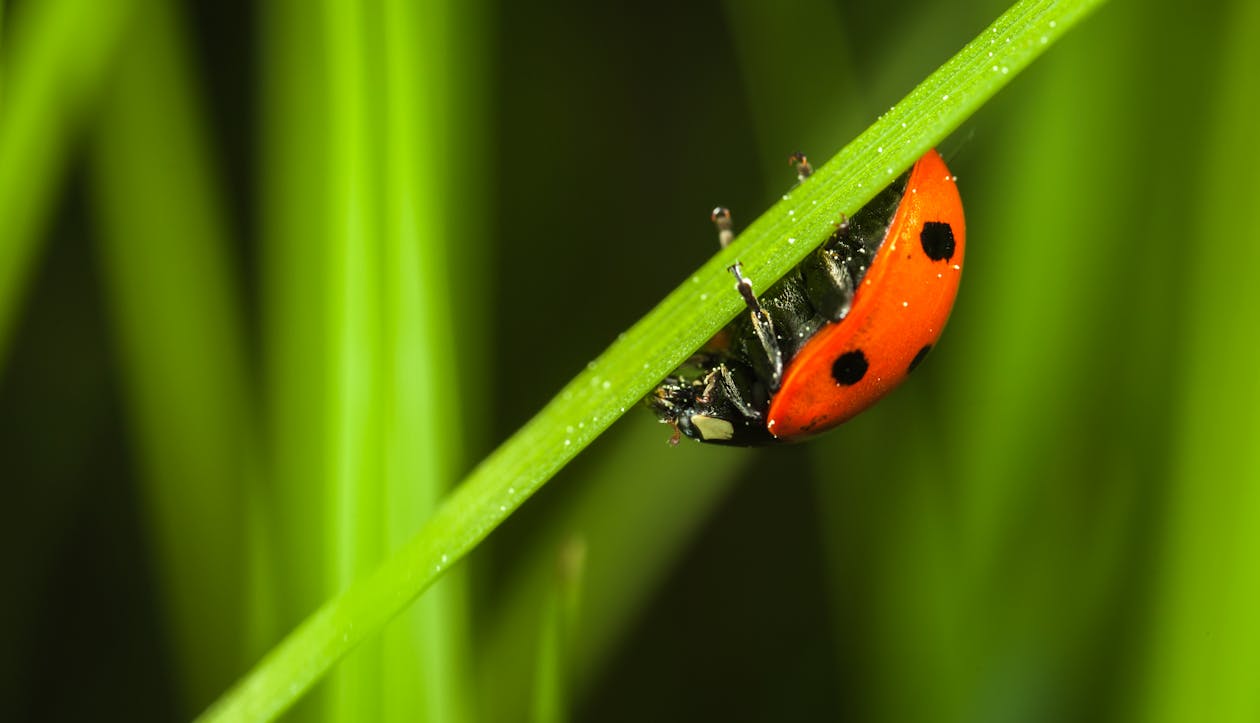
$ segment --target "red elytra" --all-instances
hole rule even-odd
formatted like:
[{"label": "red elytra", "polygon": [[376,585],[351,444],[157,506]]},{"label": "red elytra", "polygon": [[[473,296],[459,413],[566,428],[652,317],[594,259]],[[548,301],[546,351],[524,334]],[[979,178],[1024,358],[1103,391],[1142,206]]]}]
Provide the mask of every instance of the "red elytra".
[{"label": "red elytra", "polygon": [[965,219],[955,180],[939,154],[932,149],[915,164],[884,241],[855,292],[850,312],[841,320],[821,327],[784,369],[783,381],[769,403],[766,425],[771,435],[784,441],[810,436],[845,422],[880,399],[903,380],[939,338],[951,312],[959,286],[965,250]]}]

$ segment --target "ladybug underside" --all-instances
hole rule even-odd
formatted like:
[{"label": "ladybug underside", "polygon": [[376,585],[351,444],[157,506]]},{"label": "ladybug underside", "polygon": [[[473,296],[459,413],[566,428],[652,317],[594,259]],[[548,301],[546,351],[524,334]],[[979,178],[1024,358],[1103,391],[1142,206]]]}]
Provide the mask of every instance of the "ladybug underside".
[{"label": "ladybug underside", "polygon": [[887,232],[891,219],[907,185],[907,172],[838,228],[826,243],[761,295],[754,298],[750,282],[733,269],[750,310],[733,320],[702,350],[662,383],[647,400],[661,420],[674,426],[678,433],[700,441],[737,446],[769,445],[786,441],[769,433],[765,419],[771,398],[780,385],[784,369],[810,338],[825,325],[842,320],[850,309],[856,291]]}]

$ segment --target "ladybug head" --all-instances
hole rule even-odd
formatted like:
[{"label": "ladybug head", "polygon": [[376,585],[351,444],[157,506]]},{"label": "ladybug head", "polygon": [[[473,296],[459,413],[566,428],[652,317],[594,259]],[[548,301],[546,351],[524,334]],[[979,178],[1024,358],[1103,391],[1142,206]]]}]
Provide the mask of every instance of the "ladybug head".
[{"label": "ladybug head", "polygon": [[763,414],[756,410],[748,409],[736,395],[738,390],[734,389],[730,373],[724,366],[706,370],[699,376],[691,378],[671,374],[646,400],[662,423],[670,424],[676,431],[669,441],[674,445],[682,435],[701,442],[741,446],[774,442],[773,437],[765,430]]}]

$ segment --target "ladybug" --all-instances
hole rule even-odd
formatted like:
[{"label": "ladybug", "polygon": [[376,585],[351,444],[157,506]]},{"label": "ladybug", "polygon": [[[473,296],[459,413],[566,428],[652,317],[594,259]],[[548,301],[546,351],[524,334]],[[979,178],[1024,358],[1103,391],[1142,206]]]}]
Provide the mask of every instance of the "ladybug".
[{"label": "ladybug", "polygon": [[[742,447],[801,441],[851,419],[897,386],[923,361],[940,336],[950,314],[960,282],[965,246],[965,219],[955,179],[936,150],[931,150],[858,212],[837,225],[835,233],[818,249],[758,297],[738,262],[729,268],[749,312],[736,318],[690,360],[663,381],[646,400],[662,422],[674,426],[673,445],[683,435],[704,442]],[[732,239],[730,212],[720,207],[712,213],[723,247]],[[803,153],[790,157],[802,181],[813,171]]]}]

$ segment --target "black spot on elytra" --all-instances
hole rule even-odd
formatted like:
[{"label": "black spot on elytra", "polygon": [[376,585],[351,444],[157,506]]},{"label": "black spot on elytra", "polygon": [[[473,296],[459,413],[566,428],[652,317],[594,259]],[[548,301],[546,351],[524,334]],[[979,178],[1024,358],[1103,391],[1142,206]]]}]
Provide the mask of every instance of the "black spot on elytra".
[{"label": "black spot on elytra", "polygon": [[916,354],[910,363],[907,369],[907,373],[913,372],[916,368],[926,357],[932,348],[931,343],[922,347]]},{"label": "black spot on elytra", "polygon": [[860,381],[866,373],[869,365],[867,359],[861,350],[854,350],[843,354],[836,359],[832,367],[832,375],[836,382],[843,386],[850,386]]},{"label": "black spot on elytra", "polygon": [[929,258],[934,261],[946,261],[952,258],[955,250],[955,239],[950,224],[945,222],[934,222],[930,221],[925,223],[920,235],[921,244],[924,251]]}]

